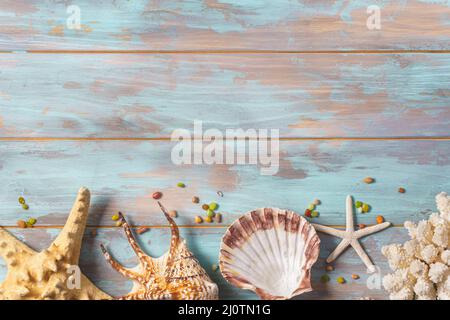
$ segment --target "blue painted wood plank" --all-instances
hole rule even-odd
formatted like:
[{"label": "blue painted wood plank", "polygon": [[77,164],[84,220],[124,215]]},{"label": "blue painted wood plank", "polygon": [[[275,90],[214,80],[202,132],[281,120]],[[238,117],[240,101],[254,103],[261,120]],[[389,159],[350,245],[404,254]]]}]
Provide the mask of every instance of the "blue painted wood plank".
[{"label": "blue painted wood plank", "polygon": [[[73,3],[54,0],[21,0],[17,1],[3,1],[0,5],[0,50],[46,50],[50,49],[75,50],[238,50],[329,50],[428,49],[449,49],[448,17],[450,13],[450,4],[446,1],[418,0],[401,2],[392,0],[380,1],[363,0],[353,1],[315,1],[299,0],[259,1],[255,0],[237,1],[222,0],[184,1],[111,0],[97,1],[79,0]],[[369,29],[366,22],[375,14],[369,9],[375,5],[380,10],[380,27]]]},{"label": "blue painted wood plank", "polygon": [[0,137],[169,137],[175,128],[192,129],[194,120],[201,120],[205,130],[209,128],[279,129],[281,137],[376,137],[417,136],[450,136],[450,76],[450,56],[445,54],[331,55],[262,54],[258,55],[138,55],[134,54],[114,55],[46,55],[15,54],[0,56]]},{"label": "blue painted wood plank", "polygon": [[[380,214],[396,224],[401,224],[407,219],[419,220],[435,209],[434,197],[438,192],[450,190],[450,140],[433,141],[400,140],[396,141],[281,141],[278,171],[273,175],[261,175],[261,166],[239,164],[219,165],[177,165],[172,162],[171,153],[176,143],[167,141],[78,141],[0,142],[0,225],[15,225],[16,221],[31,216],[38,218],[38,225],[63,225],[78,188],[83,185],[89,187],[93,195],[89,225],[114,225],[111,216],[120,210],[126,214],[135,225],[159,225],[167,223],[151,195],[156,191],[163,192],[162,202],[170,209],[179,210],[178,224],[183,225],[194,225],[194,216],[205,213],[200,208],[202,203],[217,201],[224,218],[223,223],[228,224],[245,212],[260,207],[273,207],[288,208],[300,213],[317,197],[323,203],[319,206],[320,216],[315,222],[334,225],[344,225],[345,196],[349,194],[373,207],[369,214],[357,214],[357,223],[375,224],[375,217]],[[27,211],[23,210],[16,199],[23,195],[31,208]],[[376,183],[368,185],[361,181],[367,176],[375,177]],[[193,204],[190,199],[194,196],[200,196],[201,204]],[[180,181],[186,184],[187,188],[179,188],[175,185]],[[228,140],[225,150],[231,151],[232,143]],[[407,189],[405,194],[398,193],[399,186]],[[223,199],[215,193],[220,190],[224,193]]]},{"label": "blue painted wood plank", "polygon": [[[361,261],[353,250],[346,251],[334,264],[335,270],[329,273],[331,281],[325,284],[320,282],[320,278],[325,272],[325,259],[338,243],[337,239],[320,233],[321,243],[321,250],[319,260],[314,266],[312,273],[312,284],[315,291],[297,297],[301,299],[358,299],[362,297],[371,297],[375,299],[386,299],[387,295],[382,288],[368,288],[366,283],[368,276],[365,272],[365,268]],[[92,233],[93,228],[88,228],[85,235],[80,262],[81,269],[96,285],[110,294],[117,297],[125,294],[131,290],[132,283],[114,271],[104,259],[99,248],[100,243],[106,245],[116,259],[126,266],[131,267],[137,264],[137,259],[128,244],[121,228],[97,229],[95,237]],[[212,264],[217,264],[221,238],[226,229],[181,229],[181,234],[187,241],[188,245],[210,276],[219,286],[220,299],[257,299],[256,295],[249,291],[242,290],[232,286],[221,276],[220,271],[212,271]],[[407,232],[402,228],[391,228],[372,236],[365,238],[362,242],[371,258],[380,269],[378,274],[380,278],[389,272],[387,262],[380,252],[382,246],[394,242],[401,243],[407,240]],[[153,229],[137,237],[139,242],[146,252],[156,257],[161,255],[169,248],[169,229]],[[43,250],[58,233],[59,229],[12,229],[11,232],[37,250]],[[0,282],[4,277],[7,271],[4,262],[0,260]],[[336,283],[337,276],[342,276],[347,279],[347,283],[343,285]],[[357,280],[351,280],[351,274],[358,274],[361,278]]]}]

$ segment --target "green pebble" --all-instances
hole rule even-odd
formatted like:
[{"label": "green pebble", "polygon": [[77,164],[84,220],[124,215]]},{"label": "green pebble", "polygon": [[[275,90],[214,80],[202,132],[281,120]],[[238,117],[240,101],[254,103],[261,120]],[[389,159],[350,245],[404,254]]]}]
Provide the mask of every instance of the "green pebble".
[{"label": "green pebble", "polygon": [[357,208],[361,208],[363,204],[361,201],[356,201],[355,205],[356,207]]},{"label": "green pebble", "polygon": [[215,212],[213,210],[209,209],[208,209],[206,213],[208,217],[212,217],[211,218],[215,216]]},{"label": "green pebble", "polygon": [[29,218],[27,222],[28,224],[32,226],[32,225],[36,224],[37,220],[34,218]]},{"label": "green pebble", "polygon": [[177,186],[181,188],[185,188],[185,184],[181,182],[179,182],[178,184],[177,182]]},{"label": "green pebble", "polygon": [[370,211],[370,206],[368,204],[364,203],[362,207],[363,214],[364,213],[366,213]]},{"label": "green pebble", "polygon": [[25,199],[23,197],[19,197],[18,200],[19,203],[21,204],[25,204]]},{"label": "green pebble", "polygon": [[345,279],[342,277],[338,277],[336,280],[337,282],[341,284],[345,283]]},{"label": "green pebble", "polygon": [[308,207],[309,210],[312,211],[314,210],[316,206],[314,204],[310,204]]},{"label": "green pebble", "polygon": [[25,202],[23,205],[22,203],[22,207],[24,210],[28,210],[29,208],[29,207]]},{"label": "green pebble", "polygon": [[216,210],[218,208],[218,204],[214,202],[213,202],[209,204],[209,209],[214,210]]},{"label": "green pebble", "polygon": [[329,275],[325,274],[326,275],[322,275],[320,279],[322,283],[326,283],[330,281],[330,279]]},{"label": "green pebble", "polygon": [[362,207],[359,207],[358,210],[359,213],[364,213]]},{"label": "green pebble", "polygon": [[314,211],[311,213],[311,217],[315,218],[318,217],[319,217],[319,212],[318,211]]}]

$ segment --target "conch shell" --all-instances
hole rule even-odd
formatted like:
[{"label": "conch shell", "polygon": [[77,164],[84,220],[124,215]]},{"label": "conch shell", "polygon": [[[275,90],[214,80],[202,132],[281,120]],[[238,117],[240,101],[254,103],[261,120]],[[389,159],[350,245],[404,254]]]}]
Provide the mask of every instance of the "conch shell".
[{"label": "conch shell", "polygon": [[230,226],[223,237],[220,252],[220,269],[225,279],[232,284],[240,288],[252,290],[263,299],[289,299],[295,296],[312,290],[310,279],[312,266],[318,258],[320,241],[313,226],[302,217],[291,211],[274,208],[262,208],[250,212],[241,217]]},{"label": "conch shell", "polygon": [[153,258],[145,254],[137,243],[125,218],[120,214],[121,221],[128,240],[132,248],[138,257],[140,262],[138,266],[132,269],[127,269],[114,260],[106,250],[102,244],[101,247],[106,259],[114,269],[123,275],[133,280],[134,286],[130,293],[118,299],[121,300],[159,300],[163,299],[174,300],[218,300],[218,287],[210,278],[194,256],[187,247],[184,240],[179,235],[179,231],[177,225],[167,212],[162,205],[158,202],[171,227],[171,242],[169,252],[158,258]]}]

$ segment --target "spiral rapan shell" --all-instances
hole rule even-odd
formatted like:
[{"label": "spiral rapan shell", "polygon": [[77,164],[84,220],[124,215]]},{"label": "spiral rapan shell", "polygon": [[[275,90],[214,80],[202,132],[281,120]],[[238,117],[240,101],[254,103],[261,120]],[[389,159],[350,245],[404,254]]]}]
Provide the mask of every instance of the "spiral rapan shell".
[{"label": "spiral rapan shell", "polygon": [[312,266],[318,260],[320,240],[313,226],[305,219],[292,211],[275,208],[261,208],[247,213],[235,221],[228,229],[222,239],[220,254],[220,269],[225,279],[232,284],[240,288],[254,291],[262,299],[289,299],[295,296],[312,290],[310,279]]}]

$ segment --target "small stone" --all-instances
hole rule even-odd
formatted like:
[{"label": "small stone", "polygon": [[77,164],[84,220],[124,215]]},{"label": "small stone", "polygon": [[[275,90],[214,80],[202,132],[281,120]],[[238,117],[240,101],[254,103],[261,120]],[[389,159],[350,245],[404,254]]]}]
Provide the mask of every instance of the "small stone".
[{"label": "small stone", "polygon": [[27,227],[27,223],[23,220],[18,220],[17,222],[17,226],[20,228],[25,228]]},{"label": "small stone", "polygon": [[170,217],[175,218],[177,218],[178,214],[176,210],[170,210],[168,213]]},{"label": "small stone", "polygon": [[355,274],[353,274],[351,275],[352,279],[356,280],[360,278],[359,275]]},{"label": "small stone", "polygon": [[192,198],[192,203],[199,203],[200,200],[199,197],[195,196]]},{"label": "small stone", "polygon": [[29,205],[25,203],[23,205],[22,203],[22,207],[24,210],[28,210],[29,209]]},{"label": "small stone", "polygon": [[119,220],[120,221],[116,221],[116,225],[115,223],[116,227],[121,227],[123,223],[123,222]]},{"label": "small stone", "polygon": [[359,229],[363,229],[366,228],[366,224],[361,223],[359,224],[358,225]]},{"label": "small stone", "polygon": [[401,186],[398,190],[399,193],[405,193],[406,191],[406,189],[402,187]]},{"label": "small stone", "polygon": [[312,203],[316,206],[320,205],[321,203],[322,202],[318,199],[314,199]]},{"label": "small stone", "polygon": [[204,219],[204,221],[208,223],[212,223],[213,222],[213,218],[210,216],[206,216]]},{"label": "small stone", "polygon": [[363,179],[363,182],[367,184],[371,184],[375,182],[375,179],[371,177],[367,177]]},{"label": "small stone", "polygon": [[362,206],[362,213],[368,213],[370,210],[370,206],[368,204],[364,203]]},{"label": "small stone", "polygon": [[217,223],[221,223],[222,221],[222,214],[220,213],[216,213],[214,217],[214,221]]},{"label": "small stone", "polygon": [[160,199],[162,197],[162,193],[160,192],[155,192],[152,194],[152,198],[156,200]]},{"label": "small stone", "polygon": [[314,218],[320,217],[319,216],[319,212],[318,211],[314,211],[311,213],[311,217]]},{"label": "small stone", "polygon": [[203,221],[202,217],[200,216],[196,216],[194,219],[195,223],[198,224],[202,223]]},{"label": "small stone", "polygon": [[214,211],[215,210],[218,208],[218,204],[214,202],[213,202],[209,204],[209,209]]},{"label": "small stone", "polygon": [[327,272],[330,272],[334,270],[334,267],[331,265],[327,265],[325,268]]},{"label": "small stone", "polygon": [[340,276],[341,277],[339,277],[336,279],[337,283],[342,284],[344,284],[346,282],[344,278]]},{"label": "small stone", "polygon": [[330,281],[330,279],[329,275],[325,274],[323,275],[322,275],[320,279],[322,283],[326,283]]},{"label": "small stone", "polygon": [[213,211],[214,210],[208,209],[206,213],[207,215],[207,217],[213,218],[215,216],[215,212]]},{"label": "small stone", "polygon": [[181,188],[185,188],[186,186],[184,183],[180,182],[176,184],[178,185],[177,186]]},{"label": "small stone", "polygon": [[384,222],[384,217],[380,215],[379,214],[376,218],[377,223],[380,224]]},{"label": "small stone", "polygon": [[209,210],[209,205],[207,204],[203,204],[202,207],[202,209],[206,211]]}]

